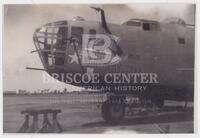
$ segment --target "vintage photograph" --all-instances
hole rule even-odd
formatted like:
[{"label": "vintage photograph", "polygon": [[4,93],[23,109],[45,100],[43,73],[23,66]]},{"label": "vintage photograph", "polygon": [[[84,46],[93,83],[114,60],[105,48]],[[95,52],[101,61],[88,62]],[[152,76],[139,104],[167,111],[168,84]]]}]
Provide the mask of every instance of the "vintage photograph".
[{"label": "vintage photograph", "polygon": [[125,4],[8,4],[3,4],[3,34],[2,55],[3,61],[2,65],[3,73],[3,133],[64,133],[68,134],[87,133],[94,133],[101,134],[110,133],[114,134],[118,133],[137,134],[194,133],[194,92],[195,31],[195,13],[196,5],[187,3],[131,3]]}]

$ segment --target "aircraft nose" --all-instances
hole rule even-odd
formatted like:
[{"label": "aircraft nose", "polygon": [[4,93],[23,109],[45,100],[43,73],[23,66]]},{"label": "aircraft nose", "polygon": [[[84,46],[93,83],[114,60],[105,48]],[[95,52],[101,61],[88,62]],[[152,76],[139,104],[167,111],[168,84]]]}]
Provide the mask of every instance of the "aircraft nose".
[{"label": "aircraft nose", "polygon": [[[81,47],[79,41],[75,40],[79,38],[80,37],[76,38],[74,36],[70,36],[69,31],[68,22],[66,21],[59,21],[57,22],[49,23],[40,27],[34,32],[33,39],[35,46],[45,70],[53,72],[61,71],[74,73],[75,72],[83,72],[83,68],[80,62],[81,58]],[[79,31],[75,30],[77,34]],[[81,40],[81,36],[80,39],[78,40]]]},{"label": "aircraft nose", "polygon": [[66,55],[66,51],[68,36],[68,22],[66,21],[56,21],[58,22],[54,22],[46,24],[42,26],[35,30],[33,37],[33,39],[36,49],[37,50],[43,65],[45,69],[48,69],[58,67],[63,67]]}]

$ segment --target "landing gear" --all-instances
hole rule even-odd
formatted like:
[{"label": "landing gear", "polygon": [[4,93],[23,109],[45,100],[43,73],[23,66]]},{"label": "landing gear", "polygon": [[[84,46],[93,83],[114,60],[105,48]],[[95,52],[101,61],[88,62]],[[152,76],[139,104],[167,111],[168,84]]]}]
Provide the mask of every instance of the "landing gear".
[{"label": "landing gear", "polygon": [[[124,96],[115,95],[109,96],[107,100],[102,104],[101,109],[101,113],[104,120],[110,124],[115,124],[119,123],[123,119],[125,115],[125,111],[126,107],[130,107],[126,109],[128,110],[129,109],[131,113],[135,114],[140,113],[141,113],[148,110],[149,112],[154,111],[156,110],[154,109],[162,109],[160,108],[164,107],[164,99],[163,95],[159,94],[158,94],[151,98],[147,99],[146,97],[138,97],[130,96],[132,100],[127,101],[128,95]],[[157,107],[159,108],[154,108]]]},{"label": "landing gear", "polygon": [[164,105],[164,98],[160,97],[162,98],[158,98],[155,103],[155,104],[158,108],[162,108]]},{"label": "landing gear", "polygon": [[155,104],[158,108],[162,108],[164,105],[164,99],[163,95],[156,95],[155,100]]},{"label": "landing gear", "polygon": [[107,101],[102,104],[101,111],[103,119],[107,122],[111,124],[116,124],[124,118],[125,112],[125,104],[123,99],[118,97],[110,97]]}]

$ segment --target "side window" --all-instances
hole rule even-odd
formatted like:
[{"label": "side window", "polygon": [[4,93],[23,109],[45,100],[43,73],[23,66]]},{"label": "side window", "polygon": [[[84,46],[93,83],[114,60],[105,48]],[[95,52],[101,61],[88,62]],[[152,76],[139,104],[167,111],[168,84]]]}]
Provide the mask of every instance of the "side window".
[{"label": "side window", "polygon": [[60,46],[60,47],[64,45],[64,42],[65,44],[68,37],[67,34],[68,36],[68,28],[66,27],[59,27],[59,28],[57,33],[59,34],[57,35],[62,37],[61,41],[59,38],[57,41],[58,46]]},{"label": "side window", "polygon": [[183,38],[178,38],[178,43],[181,44],[185,44],[185,39]]},{"label": "side window", "polygon": [[148,23],[143,23],[143,30],[148,31],[150,30],[150,24]]},{"label": "side window", "polygon": [[81,27],[72,27],[71,36],[77,39],[80,44],[82,44],[82,40],[83,28]]},{"label": "side window", "polygon": [[[96,30],[92,29],[90,29],[89,32],[90,35],[94,35],[95,37],[96,33]],[[89,41],[93,39],[91,38],[90,38]]]},{"label": "side window", "polygon": [[143,25],[143,30],[146,31],[156,31],[160,30],[160,27],[158,23],[152,23],[144,22]]},{"label": "side window", "polygon": [[[63,39],[58,39],[56,47],[56,51],[57,50],[65,52],[66,48],[66,44],[68,33],[68,28],[66,27],[59,27],[58,33],[58,37],[59,36]],[[64,65],[65,58],[65,54],[63,53],[55,53],[54,57],[51,58],[53,58],[53,62],[56,62],[55,63],[55,65],[61,66]],[[50,64],[54,64],[54,63],[52,63],[51,62],[51,60],[49,60],[49,64]]]},{"label": "side window", "polygon": [[89,34],[96,34],[96,30],[92,29],[90,29],[89,32]]}]

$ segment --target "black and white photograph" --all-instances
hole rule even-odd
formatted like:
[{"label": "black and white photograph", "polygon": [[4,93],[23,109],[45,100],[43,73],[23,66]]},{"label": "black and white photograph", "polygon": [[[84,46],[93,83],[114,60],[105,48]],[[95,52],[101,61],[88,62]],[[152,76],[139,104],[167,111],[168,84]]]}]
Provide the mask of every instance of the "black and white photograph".
[{"label": "black and white photograph", "polygon": [[3,127],[3,133],[40,133],[89,134],[167,134],[165,133],[192,134],[195,132],[194,109],[196,108],[194,103],[195,99],[195,53],[196,11],[196,3],[169,3],[139,3],[107,4],[3,4],[2,53]]}]

